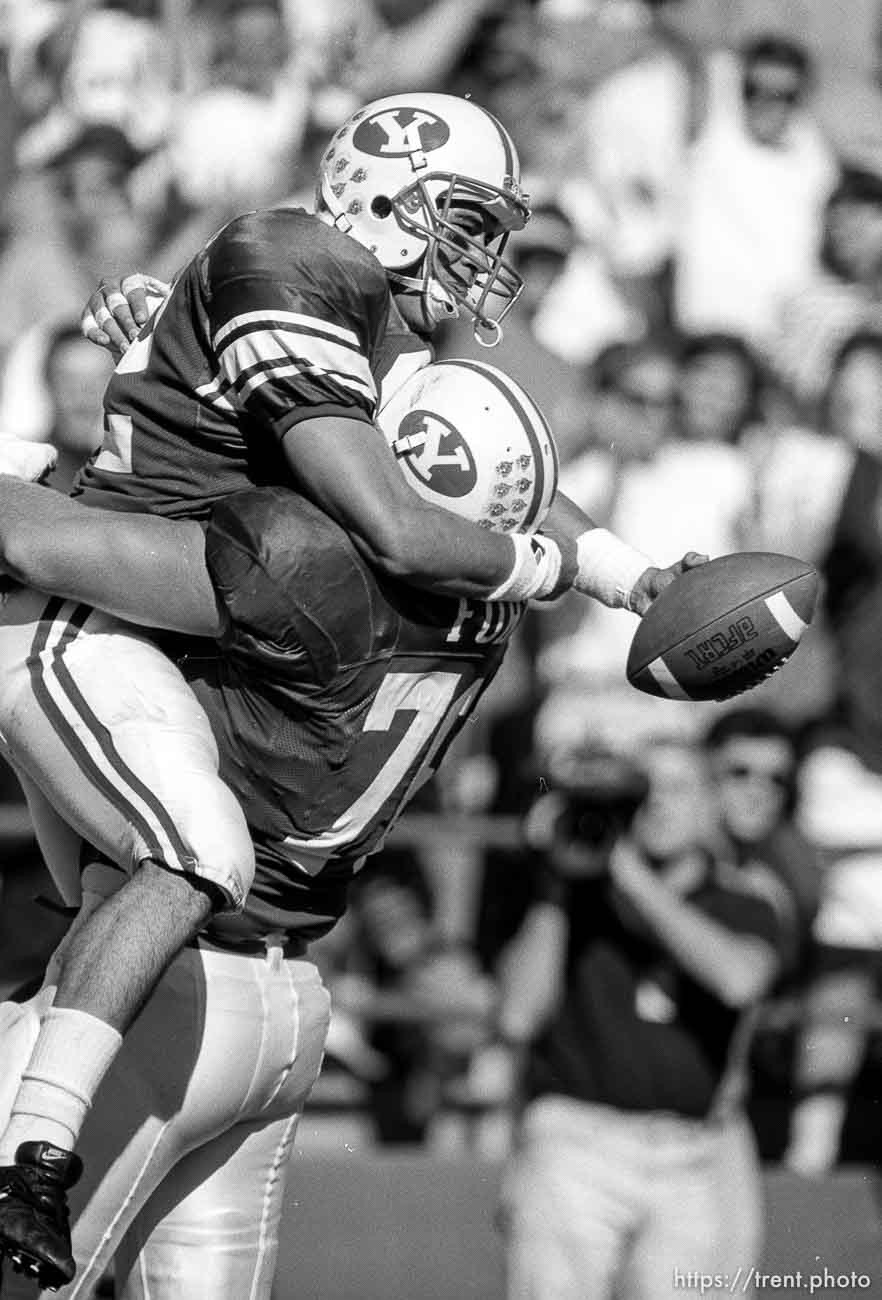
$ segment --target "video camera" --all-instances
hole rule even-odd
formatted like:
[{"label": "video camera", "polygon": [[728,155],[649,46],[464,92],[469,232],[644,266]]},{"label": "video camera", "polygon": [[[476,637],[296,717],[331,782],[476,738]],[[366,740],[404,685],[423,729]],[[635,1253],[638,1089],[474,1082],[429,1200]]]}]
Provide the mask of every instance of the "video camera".
[{"label": "video camera", "polygon": [[548,788],[534,803],[525,823],[525,838],[529,847],[541,852],[568,847],[599,851],[611,848],[616,838],[627,830],[648,793],[649,783],[645,772],[633,762],[611,752],[592,750],[571,755],[552,764],[545,782]]}]

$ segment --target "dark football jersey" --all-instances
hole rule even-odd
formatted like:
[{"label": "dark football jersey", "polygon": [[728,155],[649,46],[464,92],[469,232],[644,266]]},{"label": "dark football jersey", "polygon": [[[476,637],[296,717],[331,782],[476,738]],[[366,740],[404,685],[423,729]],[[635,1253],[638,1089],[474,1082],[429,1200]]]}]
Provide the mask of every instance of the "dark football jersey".
[{"label": "dark football jersey", "polygon": [[215,509],[207,533],[207,560],[228,619],[217,658],[184,660],[183,668],[212,722],[221,755],[221,774],[242,804],[254,836],[259,864],[243,921],[250,929],[298,931],[311,938],[329,928],[345,907],[347,887],[365,855],[375,851],[404,805],[435,767],[498,668],[524,607],[436,596],[382,580],[363,561],[343,529],[296,494],[279,486],[240,494]]},{"label": "dark football jersey", "polygon": [[76,491],[87,504],[204,519],[215,501],[254,484],[287,482],[289,477],[279,445],[283,434],[301,420],[324,416],[372,421],[379,404],[409,374],[432,358],[426,344],[406,328],[391,298],[384,268],[366,249],[302,209],[254,211],[232,221],[220,231],[183,271],[169,295],[121,359],[105,391],[105,441],[95,460],[82,471]]}]

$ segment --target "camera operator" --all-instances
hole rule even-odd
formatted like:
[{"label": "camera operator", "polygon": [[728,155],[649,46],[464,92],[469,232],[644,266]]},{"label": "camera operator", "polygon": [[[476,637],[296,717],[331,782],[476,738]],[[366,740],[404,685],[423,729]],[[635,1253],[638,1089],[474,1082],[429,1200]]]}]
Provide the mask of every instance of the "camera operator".
[{"label": "camera operator", "polygon": [[782,882],[761,869],[739,869],[712,856],[711,810],[699,748],[679,739],[656,739],[645,748],[639,768],[610,754],[586,754],[557,777],[527,817],[526,833],[537,862],[537,897],[500,963],[500,1039],[521,1052],[522,1115],[504,1186],[501,1222],[507,1237],[508,1300],[603,1300],[614,1292],[635,1300],[653,1300],[689,1289],[688,1273],[734,1276],[761,1262],[761,1182],[754,1141],[741,1107],[748,1042],[758,1003],[775,979],[790,943],[795,910]]}]

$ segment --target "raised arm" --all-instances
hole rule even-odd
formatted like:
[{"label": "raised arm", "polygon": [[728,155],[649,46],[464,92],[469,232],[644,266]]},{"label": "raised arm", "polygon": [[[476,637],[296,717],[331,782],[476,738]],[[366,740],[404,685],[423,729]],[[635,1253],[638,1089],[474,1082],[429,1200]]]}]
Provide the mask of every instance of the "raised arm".
[{"label": "raised arm", "polygon": [[[615,847],[610,864],[611,881],[682,969],[729,1007],[742,1009],[767,994],[780,969],[780,955],[765,933],[733,928],[674,891],[626,840]],[[773,910],[764,903],[757,905],[764,912]]]}]

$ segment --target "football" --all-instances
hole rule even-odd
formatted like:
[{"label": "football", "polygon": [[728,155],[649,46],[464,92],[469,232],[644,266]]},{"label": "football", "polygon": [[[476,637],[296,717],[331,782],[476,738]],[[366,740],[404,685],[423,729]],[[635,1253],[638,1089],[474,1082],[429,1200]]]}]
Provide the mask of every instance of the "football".
[{"label": "football", "polygon": [[779,669],[794,652],[814,613],[819,587],[819,574],[809,562],[789,556],[764,552],[740,552],[716,558],[679,576],[655,599],[640,622],[630,647],[626,670],[629,683],[650,695],[683,700],[724,700],[750,689]]}]

